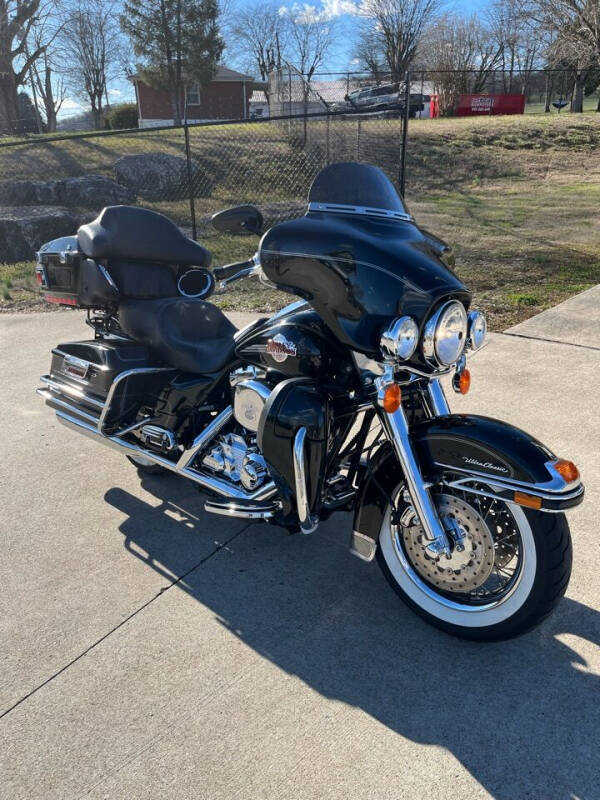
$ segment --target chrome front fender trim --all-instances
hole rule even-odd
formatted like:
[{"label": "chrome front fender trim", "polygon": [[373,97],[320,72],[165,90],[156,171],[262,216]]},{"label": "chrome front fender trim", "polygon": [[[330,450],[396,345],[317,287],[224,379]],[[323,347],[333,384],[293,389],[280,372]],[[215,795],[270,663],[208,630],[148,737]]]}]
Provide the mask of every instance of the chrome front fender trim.
[{"label": "chrome front fender trim", "polygon": [[[444,464],[440,462],[435,462],[435,466],[450,473],[457,473],[466,476],[460,480],[469,480],[482,481],[488,484],[513,491],[522,491],[549,499],[555,499],[583,491],[583,485],[580,479],[574,482],[567,484],[558,473],[547,482],[535,483],[504,478],[498,478],[494,475]],[[546,462],[548,470],[552,462]]]},{"label": "chrome front fender trim", "polygon": [[[583,497],[585,490],[583,484],[579,484],[575,489],[561,493],[544,492],[537,489],[535,484],[522,483],[518,485],[499,482],[490,476],[478,478],[474,476],[453,480],[441,479],[441,485],[471,494],[487,497],[494,497],[505,502],[514,502],[514,495],[515,491],[552,503],[558,501],[575,505],[577,500]],[[564,507],[554,508],[542,505],[537,511],[548,513],[564,513]],[[483,483],[489,488],[489,492],[472,486],[472,482]],[[507,491],[513,496],[506,496]]]}]

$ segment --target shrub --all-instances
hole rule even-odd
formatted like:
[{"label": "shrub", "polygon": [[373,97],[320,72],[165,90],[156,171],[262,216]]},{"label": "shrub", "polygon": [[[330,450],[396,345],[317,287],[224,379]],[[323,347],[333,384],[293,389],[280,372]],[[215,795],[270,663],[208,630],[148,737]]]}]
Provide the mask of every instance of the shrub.
[{"label": "shrub", "polygon": [[129,129],[138,127],[138,112],[136,103],[124,103],[112,107],[105,115],[105,123],[107,128],[112,129]]}]

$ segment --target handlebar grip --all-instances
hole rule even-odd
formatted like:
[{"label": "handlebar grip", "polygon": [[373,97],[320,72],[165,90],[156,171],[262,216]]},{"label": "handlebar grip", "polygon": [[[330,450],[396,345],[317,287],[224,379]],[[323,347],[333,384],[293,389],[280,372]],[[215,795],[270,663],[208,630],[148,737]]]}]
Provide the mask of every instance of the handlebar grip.
[{"label": "handlebar grip", "polygon": [[220,267],[215,267],[212,272],[216,281],[224,280],[234,276],[244,269],[248,269],[254,266],[253,260],[248,260],[242,262],[234,263]]}]

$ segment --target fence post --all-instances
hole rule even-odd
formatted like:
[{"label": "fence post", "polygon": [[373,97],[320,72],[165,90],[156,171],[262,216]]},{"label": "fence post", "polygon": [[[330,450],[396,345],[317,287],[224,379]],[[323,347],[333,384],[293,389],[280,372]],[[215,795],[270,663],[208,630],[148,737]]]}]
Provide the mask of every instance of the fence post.
[{"label": "fence post", "polygon": [[405,78],[405,84],[404,111],[402,131],[401,156],[401,166],[399,179],[400,193],[404,198],[405,190],[406,156],[407,143],[408,123],[410,115],[410,72],[407,70]]},{"label": "fence post", "polygon": [[326,164],[328,165],[330,162],[330,115],[328,111],[326,119]]},{"label": "fence post", "polygon": [[360,162],[360,150],[361,128],[361,119],[359,115],[357,118],[357,129],[356,152],[356,160]]},{"label": "fence post", "polygon": [[195,209],[194,188],[192,182],[192,174],[191,159],[189,135],[187,120],[184,120],[184,130],[187,170],[188,188],[190,212],[192,227],[192,237],[195,242],[197,239],[197,233]]}]

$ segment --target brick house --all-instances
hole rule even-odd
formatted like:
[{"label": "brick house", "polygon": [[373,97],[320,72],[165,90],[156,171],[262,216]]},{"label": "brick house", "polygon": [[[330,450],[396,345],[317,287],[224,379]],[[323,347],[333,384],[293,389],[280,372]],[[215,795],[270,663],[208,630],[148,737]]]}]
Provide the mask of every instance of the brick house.
[{"label": "brick house", "polygon": [[[249,103],[253,91],[254,81],[252,77],[232,70],[220,64],[211,82],[204,88],[191,84],[186,86],[181,96],[183,115],[190,123],[221,119],[249,119]],[[138,109],[138,123],[140,128],[174,124],[168,92],[152,88],[143,82],[139,77],[134,75],[130,78],[134,84]]]}]

